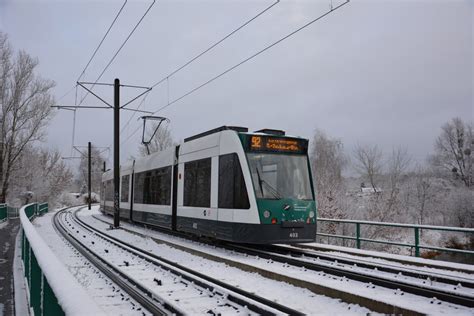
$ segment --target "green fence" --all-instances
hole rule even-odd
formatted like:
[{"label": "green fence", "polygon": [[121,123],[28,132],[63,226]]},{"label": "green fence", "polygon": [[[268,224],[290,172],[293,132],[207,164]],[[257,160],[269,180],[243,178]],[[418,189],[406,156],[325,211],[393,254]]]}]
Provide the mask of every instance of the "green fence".
[{"label": "green fence", "polygon": [[38,210],[37,208],[38,215],[42,215],[48,212],[48,203],[40,203],[42,204],[38,204]]},{"label": "green fence", "polygon": [[32,224],[32,220],[48,212],[48,203],[34,203],[26,206],[20,210],[21,232],[21,257],[26,284],[28,303],[35,316],[50,315],[70,315],[74,316],[91,315],[97,316],[105,314],[90,297],[87,293],[85,289],[80,286],[76,280],[43,239]]},{"label": "green fence", "polygon": [[[468,250],[449,248],[424,245],[420,243],[420,235],[422,230],[426,230],[450,232],[455,232],[459,233],[470,234],[471,238],[474,237],[474,228],[462,228],[441,226],[421,225],[409,224],[376,222],[368,221],[346,220],[322,218],[318,218],[317,221],[321,222],[341,224],[349,224],[353,225],[353,235],[341,235],[321,232],[317,232],[317,237],[323,237],[340,239],[345,240],[351,240],[355,241],[355,247],[361,250],[361,242],[375,243],[408,247],[414,248],[416,257],[420,257],[420,249],[426,249],[445,252],[460,253],[472,256],[474,255],[474,251]],[[405,243],[388,240],[381,240],[366,238],[362,237],[361,228],[363,226],[367,226],[388,227],[413,229],[413,243]],[[318,230],[320,229],[321,225],[318,225]]]},{"label": "green fence", "polygon": [[[34,315],[65,315],[57,299],[39,265],[34,251],[31,246],[29,241],[24,232],[22,234],[22,258],[26,282],[27,282],[28,288],[29,303],[34,312]],[[39,204],[35,203],[29,205],[24,208],[25,214],[29,219],[42,215],[48,211],[48,203]]]},{"label": "green fence", "polygon": [[7,220],[8,216],[7,215],[7,205],[5,204],[0,204],[0,223],[1,223]]},{"label": "green fence", "polygon": [[13,207],[7,205],[7,217],[10,218],[18,218],[19,216],[19,208]]}]

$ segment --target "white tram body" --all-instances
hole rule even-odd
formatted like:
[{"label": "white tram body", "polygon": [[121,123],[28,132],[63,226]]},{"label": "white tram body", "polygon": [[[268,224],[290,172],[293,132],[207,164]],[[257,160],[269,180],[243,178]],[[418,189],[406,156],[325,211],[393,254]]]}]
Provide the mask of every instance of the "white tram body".
[{"label": "white tram body", "polygon": [[[186,139],[181,144],[136,160],[120,167],[120,217],[130,221],[228,241],[251,243],[302,242],[314,241],[316,226],[316,206],[314,200],[314,194],[307,155],[307,140],[263,133],[248,133],[247,129],[238,127],[221,127]],[[102,179],[101,210],[106,213],[113,214],[113,169],[105,172]],[[278,186],[286,188],[292,176],[296,182],[303,181],[305,194],[292,196],[276,195]],[[279,142],[284,150],[252,149],[251,141],[255,143],[255,136],[269,144]],[[249,159],[260,159],[262,155],[270,157],[267,161],[278,160],[266,165],[260,165],[251,170]],[[296,154],[284,146],[288,140],[299,146]],[[288,169],[294,165],[286,162],[297,159],[301,170]],[[285,175],[278,173],[278,166],[286,166]]]}]

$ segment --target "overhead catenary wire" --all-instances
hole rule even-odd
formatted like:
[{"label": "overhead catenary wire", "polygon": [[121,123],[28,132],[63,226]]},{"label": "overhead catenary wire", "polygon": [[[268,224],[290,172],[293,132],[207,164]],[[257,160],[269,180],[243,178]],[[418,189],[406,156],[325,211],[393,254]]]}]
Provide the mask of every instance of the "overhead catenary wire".
[{"label": "overhead catenary wire", "polygon": [[[127,122],[122,128],[120,132],[121,133],[123,133],[128,125],[129,125],[130,121],[135,117],[136,112],[134,112],[130,117]],[[140,102],[136,109],[137,110],[141,109],[140,108],[144,103],[149,95],[149,93],[147,93]]]},{"label": "overhead catenary wire", "polygon": [[[165,81],[167,82],[167,100],[169,103],[169,79],[174,75],[210,51],[239,31],[261,16],[280,2],[280,0],[276,0],[268,6],[232,31],[198,54],[170,73],[152,85],[151,88],[153,88]],[[135,115],[135,112],[123,127],[122,126],[121,133],[122,133],[130,123]],[[149,94],[147,94],[142,100],[139,104],[136,109],[138,110],[143,104]]]},{"label": "overhead catenary wire", "polygon": [[[153,0],[153,1],[149,6],[145,12],[128,35],[117,51],[115,53],[104,68],[90,89],[92,90],[97,83],[102,77],[103,75],[109,67],[113,62],[123,48],[134,33],[145,17],[149,12],[157,0]],[[79,103],[80,106],[82,103],[89,94],[89,92],[87,92],[84,97],[83,97]]]},{"label": "overhead catenary wire", "polygon": [[[276,41],[260,50],[236,64],[228,68],[222,72],[210,79],[187,92],[158,109],[151,114],[154,115],[159,112],[167,108],[200,89],[221,77],[242,65],[247,62],[251,60],[297,33],[318,21],[325,17],[334,11],[340,8],[350,2],[350,0],[346,0],[346,1],[334,7],[332,7],[326,12],[293,31]],[[137,132],[140,128],[140,126],[132,132],[126,140],[122,142],[121,146],[122,145],[132,138]]]},{"label": "overhead catenary wire", "polygon": [[212,45],[178,68],[170,73],[168,75],[161,79],[151,86],[153,88],[163,82],[169,80],[169,78],[178,72],[183,69],[196,60],[214,48],[233,35],[259,17],[276,5],[281,1],[277,0],[271,4],[247,21],[229,33]]},{"label": "overhead catenary wire", "polygon": [[81,78],[85,73],[88,67],[92,61],[98,51],[105,40],[110,31],[114,25],[118,18],[122,12],[128,0],[125,0],[123,4],[117,13],[114,19],[111,24],[107,30],[105,34],[96,48],[93,53],[83,70],[77,79],[76,82],[80,80]]},{"label": "overhead catenary wire", "polygon": [[[128,0],[125,0],[123,4],[116,15],[113,21],[106,32],[102,39],[94,51],[88,62],[77,79],[76,81],[79,81],[80,79],[85,73],[88,67],[92,61],[96,54],[99,49],[107,36],[118,18],[126,4]],[[78,85],[74,84],[70,89],[70,90],[60,97],[57,102],[59,102],[65,97],[71,93],[76,87]],[[76,99],[77,97],[77,91],[76,93]]]},{"label": "overhead catenary wire", "polygon": [[59,98],[57,102],[59,102],[72,92],[75,88],[75,85],[73,86],[65,93]]},{"label": "overhead catenary wire", "polygon": [[246,58],[240,62],[234,65],[212,78],[177,98],[173,100],[164,106],[153,112],[153,115],[176,103],[177,102],[221,77],[247,62],[287,39],[297,33],[321,19],[328,15],[332,12],[343,6],[351,0],[346,0],[346,1],[337,6],[333,8],[302,26],[283,37]]}]

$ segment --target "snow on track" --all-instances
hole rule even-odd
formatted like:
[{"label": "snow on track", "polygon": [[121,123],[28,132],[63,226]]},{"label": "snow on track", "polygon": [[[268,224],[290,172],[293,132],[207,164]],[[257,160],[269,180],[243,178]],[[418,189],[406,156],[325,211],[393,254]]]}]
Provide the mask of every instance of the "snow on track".
[{"label": "snow on track", "polygon": [[421,258],[385,253],[374,251],[357,249],[339,246],[335,246],[317,243],[308,243],[295,246],[307,249],[313,249],[313,251],[321,253],[321,254],[339,256],[344,258],[364,261],[368,261],[372,263],[389,264],[393,266],[397,266],[403,268],[410,268],[435,274],[446,275],[453,277],[472,279],[474,278],[474,265],[464,264]]},{"label": "snow on track", "polygon": [[[306,270],[252,256],[247,256],[200,243],[187,240],[122,222],[123,227],[186,247],[257,267],[315,283],[331,287],[336,289],[361,295],[422,313],[445,315],[456,313],[456,315],[470,315],[474,314],[474,309],[451,304],[434,299],[426,298],[364,283],[333,276],[323,273],[312,273]],[[310,308],[318,308],[325,305],[325,303],[314,304],[315,297],[339,302],[323,296],[316,295],[308,290],[306,295],[302,294],[296,294],[296,288],[284,290],[283,293],[278,290],[281,285],[270,287],[262,285],[263,281],[262,277],[249,281],[240,277],[233,278],[230,272],[225,272],[229,267],[221,263],[217,263],[188,254],[165,245],[155,244],[150,238],[144,243],[143,238],[132,235],[122,230],[113,231],[114,236],[128,241],[136,245],[140,244],[148,250],[162,254],[166,254],[167,258],[185,264],[196,270],[204,271],[235,285],[255,288],[258,293],[264,295],[270,299],[275,299],[282,304],[292,304],[289,306],[297,309],[301,306],[311,306],[304,310],[298,309],[305,313],[314,314],[319,312]],[[105,230],[108,225],[100,222],[90,216],[94,214],[110,222],[111,218],[100,214],[97,207],[90,211],[84,211],[78,212],[88,223]],[[358,306],[351,306],[351,310],[361,308]],[[291,299],[288,299],[288,293],[292,293]],[[277,284],[283,284],[281,282],[271,281]],[[347,310],[339,313],[346,314]],[[307,293],[311,293],[309,299]]]},{"label": "snow on track", "polygon": [[[86,244],[89,250],[98,255],[112,266],[116,268],[152,293],[158,301],[163,302],[184,314],[201,314],[230,315],[242,313],[250,315],[254,315],[249,303],[245,307],[230,299],[230,294],[217,287],[208,286],[200,280],[184,272],[176,272],[176,268],[145,255],[140,254],[126,246],[120,245],[89,230],[76,223],[71,213],[61,213],[62,221],[69,226],[69,230]],[[263,308],[271,313],[277,313],[269,308]]]},{"label": "snow on track", "polygon": [[38,232],[80,285],[85,288],[90,297],[94,300],[101,309],[110,315],[149,315],[139,304],[122,291],[109,278],[104,275],[87,260],[83,257],[68,243],[56,232],[52,224],[53,212],[50,212],[40,217],[38,217],[32,222]]},{"label": "snow on track", "polygon": [[[253,292],[261,296],[309,315],[325,315],[329,314],[340,315],[365,315],[373,312],[357,305],[344,303],[337,299],[330,298],[322,295],[317,295],[306,289],[296,287],[286,283],[273,280],[263,277],[256,273],[246,272],[223,263],[202,258],[166,245],[157,243],[150,238],[144,238],[123,230],[111,230],[106,233],[125,241],[143,249],[164,257],[169,260],[174,261],[189,268],[206,274],[212,277],[245,290]],[[92,211],[82,210],[78,214],[85,222],[104,231],[108,228],[108,225],[93,218],[89,215],[98,215],[97,208],[93,209]],[[172,237],[138,227],[138,229],[170,238]],[[123,222],[121,224],[127,227],[136,227]],[[183,240],[183,244],[188,244],[191,242]],[[207,246],[206,252],[212,247]],[[110,216],[105,218],[110,220]]]},{"label": "snow on track", "polygon": [[[438,274],[414,268],[400,267],[393,266],[388,264],[378,264],[364,260],[354,258],[351,263],[339,262],[343,257],[336,255],[331,256],[320,252],[310,251],[306,249],[302,250],[298,248],[285,245],[279,245],[280,249],[296,250],[297,253],[302,252],[302,257],[297,259],[303,262],[314,263],[328,267],[340,268],[348,271],[360,273],[364,275],[382,277],[389,280],[400,282],[425,288],[433,289],[456,295],[471,297],[474,301],[474,289],[473,285],[474,281],[474,277],[453,277],[449,275]],[[446,277],[452,284],[445,283],[436,279]],[[417,277],[405,275],[409,272],[418,272]],[[397,270],[394,274],[393,270],[392,272],[383,271],[384,267]],[[282,257],[292,258],[292,256],[284,254]],[[369,267],[359,266],[360,263],[370,266]],[[465,288],[460,284],[465,282]],[[425,278],[419,278],[420,274]]]}]

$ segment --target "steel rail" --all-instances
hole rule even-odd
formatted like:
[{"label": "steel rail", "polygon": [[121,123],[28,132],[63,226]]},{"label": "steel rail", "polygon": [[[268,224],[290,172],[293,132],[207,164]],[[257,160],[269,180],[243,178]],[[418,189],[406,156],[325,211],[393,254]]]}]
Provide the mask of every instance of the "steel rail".
[{"label": "steel rail", "polygon": [[[305,315],[298,311],[267,299],[226,283],[191,269],[185,267],[177,263],[161,257],[116,238],[98,230],[97,229],[81,220],[77,214],[78,210],[73,213],[75,221],[77,221],[84,227],[98,235],[112,242],[116,243],[116,245],[125,249],[129,248],[134,250],[136,255],[140,256],[145,259],[149,257],[166,264],[172,266],[189,274],[225,289],[230,292],[236,293],[246,298],[267,306],[270,308],[289,315]],[[243,306],[247,306],[248,309],[263,315],[268,315],[272,313],[257,306],[248,301],[245,301],[229,292],[227,299],[235,303]],[[213,289],[212,285],[208,284],[196,279],[192,279],[183,274],[182,278],[186,278],[203,287]]]},{"label": "steel rail", "polygon": [[[187,252],[192,253],[207,259],[219,262],[223,262],[233,267],[252,273],[257,273],[267,278],[293,285],[293,286],[307,289],[315,294],[327,296],[349,304],[354,304],[359,305],[373,311],[385,314],[423,315],[423,314],[411,309],[398,306],[354,293],[347,292],[326,286],[323,284],[314,283],[300,279],[287,275],[277,273],[264,268],[258,268],[251,265],[241,264],[236,261],[224,259],[218,257],[202,251],[198,251],[174,244],[170,242],[157,239],[157,241]],[[133,224],[157,231],[174,237],[183,238],[189,240],[198,241],[204,244],[221,247],[221,244],[213,243],[208,240],[203,240],[191,235],[162,228],[155,226],[151,226],[137,222],[133,222]],[[109,225],[111,223],[102,218],[92,215],[95,219]],[[147,237],[146,235],[137,232],[132,229],[122,228],[126,231]]]},{"label": "steel rail", "polygon": [[109,278],[119,286],[134,299],[149,311],[155,315],[164,315],[175,314],[179,315],[183,314],[171,306],[170,306],[156,300],[153,294],[141,285],[136,282],[98,256],[93,253],[75,237],[60,223],[59,216],[65,214],[66,209],[56,213],[53,218],[53,223],[55,227],[67,241],[96,267]]},{"label": "steel rail", "polygon": [[396,263],[399,263],[412,266],[425,267],[442,270],[450,272],[462,272],[466,274],[474,274],[474,269],[469,269],[469,266],[464,264],[456,264],[456,266],[450,266],[449,262],[433,260],[426,261],[419,260],[410,256],[406,256],[400,255],[392,256],[386,253],[373,251],[356,249],[348,247],[343,247],[333,248],[329,245],[321,244],[306,244],[299,243],[292,245],[301,248],[324,253],[331,252],[337,252],[358,257],[366,258],[372,258],[386,260]]},{"label": "steel rail", "polygon": [[468,307],[474,307],[474,298],[463,295],[457,295],[438,290],[410,284],[403,282],[391,280],[382,277],[374,276],[370,276],[341,268],[333,267],[329,267],[325,265],[304,261],[258,249],[251,246],[244,246],[230,243],[225,245],[227,249],[261,257],[261,258],[270,259],[277,262],[284,263],[304,268],[315,271],[321,271],[325,273],[358,281],[396,290],[399,289],[404,292],[429,298],[435,298],[442,301]]},{"label": "steel rail", "polygon": [[[405,292],[430,298],[436,298],[451,303],[470,307],[474,307],[474,299],[464,296],[447,293],[439,290],[426,288],[397,281],[388,280],[382,277],[368,276],[351,271],[346,270],[342,268],[328,267],[324,265],[319,265],[315,263],[306,262],[292,258],[284,257],[273,258],[271,254],[267,254],[262,251],[247,245],[249,249],[241,245],[223,242],[225,243],[219,243],[219,247],[225,248],[229,250],[233,250],[249,254],[253,253],[261,257],[271,259],[278,262],[287,263],[302,267],[315,271],[321,271],[338,276],[345,276],[354,280],[381,286],[392,289],[399,289]],[[172,231],[158,227],[145,225],[143,226],[171,235],[183,238],[190,239],[190,235],[184,233]],[[214,246],[217,244],[200,240],[200,241]],[[244,248],[249,250],[243,250]]]},{"label": "steel rail", "polygon": [[456,285],[460,284],[465,287],[474,289],[474,279],[470,280],[465,278],[457,278],[452,276],[413,269],[386,264],[378,263],[373,263],[366,260],[354,259],[347,258],[335,255],[329,255],[307,250],[290,248],[285,246],[276,245],[268,246],[266,247],[271,251],[289,255],[295,257],[300,257],[302,256],[322,259],[344,264],[351,265],[357,264],[357,267],[372,269],[376,268],[379,271],[397,274],[401,272],[405,276],[407,276],[421,279],[439,282],[451,285]]}]

